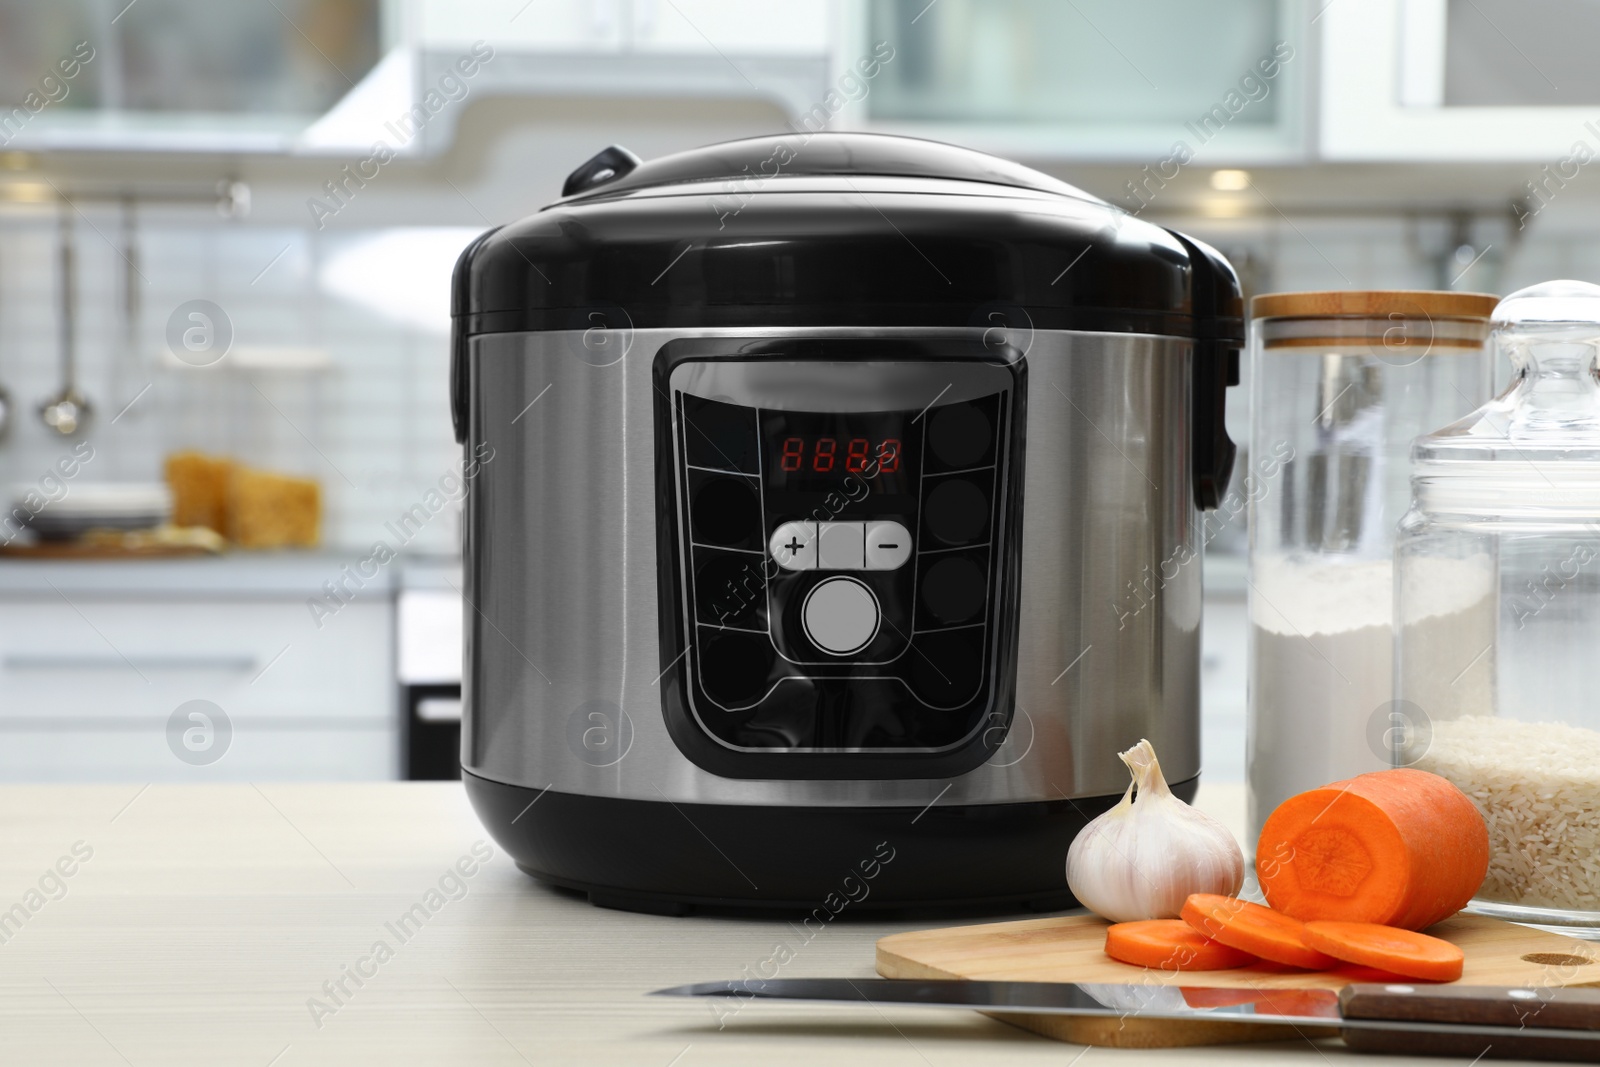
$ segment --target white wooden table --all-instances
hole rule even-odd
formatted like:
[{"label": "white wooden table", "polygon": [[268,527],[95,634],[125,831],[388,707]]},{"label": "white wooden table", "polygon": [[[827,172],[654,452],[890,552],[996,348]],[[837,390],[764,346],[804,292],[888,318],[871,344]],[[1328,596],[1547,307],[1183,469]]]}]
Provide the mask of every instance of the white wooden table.
[{"label": "white wooden table", "polygon": [[[1384,1063],[1301,1041],[1261,1046],[1146,1052],[1065,1047],[972,1013],[809,1006],[746,1006],[722,1027],[707,1004],[644,997],[650,989],[697,980],[730,978],[770,957],[781,941],[797,951],[784,976],[871,975],[875,938],[928,923],[839,922],[809,941],[784,921],[651,917],[598,909],[535,884],[499,852],[475,866],[488,840],[455,783],[180,785],[0,786],[0,1064],[78,1065],[529,1064],[566,1063],[688,1067],[703,1065],[864,1064],[917,1067],[997,1062],[1126,1065],[1260,1061]],[[1242,788],[1221,785],[1202,792],[1201,804],[1237,827],[1243,821]],[[438,908],[403,928],[397,921],[417,904]],[[379,961],[372,949],[381,940],[392,955]]]}]

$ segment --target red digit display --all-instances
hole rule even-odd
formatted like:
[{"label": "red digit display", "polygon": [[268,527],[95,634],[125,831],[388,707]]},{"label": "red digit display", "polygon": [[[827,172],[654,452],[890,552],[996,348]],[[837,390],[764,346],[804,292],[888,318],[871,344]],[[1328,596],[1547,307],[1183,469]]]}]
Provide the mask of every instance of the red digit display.
[{"label": "red digit display", "polygon": [[890,438],[881,442],[878,448],[877,458],[879,465],[879,472],[883,474],[892,474],[898,470],[900,463],[901,442],[897,439]]},{"label": "red digit display", "polygon": [[848,442],[845,469],[848,473],[861,473],[866,468],[869,452],[869,441],[865,438],[853,438]]},{"label": "red digit display", "polygon": [[[854,435],[785,434],[780,431],[771,437],[773,474],[798,475],[803,479],[812,474],[826,474],[836,478],[854,475],[874,481],[884,475],[896,475],[903,472],[903,440],[895,437],[878,437],[870,433]],[[803,429],[795,426],[783,428]]]}]

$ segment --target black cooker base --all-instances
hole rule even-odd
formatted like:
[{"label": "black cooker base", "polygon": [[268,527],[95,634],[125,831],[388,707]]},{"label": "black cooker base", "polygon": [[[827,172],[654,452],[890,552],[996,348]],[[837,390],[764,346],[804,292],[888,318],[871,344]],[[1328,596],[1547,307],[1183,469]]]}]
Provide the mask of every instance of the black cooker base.
[{"label": "black cooker base", "polygon": [[[585,796],[503,784],[462,772],[469,799],[493,838],[527,874],[551,885],[583,893],[597,906],[657,914],[784,912],[802,916],[807,929],[869,911],[881,919],[885,910],[922,915],[1066,910],[1078,906],[1065,885],[1064,860],[1072,839],[1088,821],[1111,807],[1121,795],[1030,803],[913,807],[788,807],[695,804]],[[1177,796],[1192,800],[1199,777],[1171,785]]]}]

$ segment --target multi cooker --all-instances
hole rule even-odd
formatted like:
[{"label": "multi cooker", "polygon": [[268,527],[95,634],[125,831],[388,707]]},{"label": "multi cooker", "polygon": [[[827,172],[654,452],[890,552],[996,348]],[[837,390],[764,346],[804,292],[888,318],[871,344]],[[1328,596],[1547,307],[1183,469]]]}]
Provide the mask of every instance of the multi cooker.
[{"label": "multi cooker", "polygon": [[755,137],[643,162],[613,146],[575,170],[555,204],[472,242],[454,271],[451,396],[457,436],[478,463],[466,501],[463,780],[483,823],[525,872],[603,905],[659,912],[735,908],[1070,907],[1062,862],[1074,833],[1121,796],[1128,778],[1115,753],[1149,737],[1181,796],[1198,785],[1202,509],[1217,506],[1235,457],[1222,420],[1244,333],[1238,279],[1219,253],[1026,167],[941,143],[879,135],[818,133]]}]

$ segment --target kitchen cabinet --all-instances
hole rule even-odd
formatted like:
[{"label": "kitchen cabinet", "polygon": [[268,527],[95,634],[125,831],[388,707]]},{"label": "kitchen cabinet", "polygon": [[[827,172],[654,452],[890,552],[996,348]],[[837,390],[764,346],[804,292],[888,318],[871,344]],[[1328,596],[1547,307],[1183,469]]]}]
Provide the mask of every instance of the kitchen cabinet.
[{"label": "kitchen cabinet", "polygon": [[[474,95],[553,98],[660,99],[754,98],[770,101],[790,117],[805,114],[829,92],[837,24],[830,0],[531,0],[487,0],[467,7],[444,0],[415,0],[420,15],[412,27],[418,85],[434,85],[473,41],[486,41],[496,52],[471,82]],[[462,108],[446,107],[432,118],[417,145],[423,154],[436,154],[447,148]]]},{"label": "kitchen cabinet", "polygon": [[411,29],[415,46],[443,50],[468,48],[476,41],[487,41],[497,50],[608,52],[622,48],[626,19],[626,0],[475,0],[470,4],[454,0],[413,0]]},{"label": "kitchen cabinet", "polygon": [[123,4],[0,2],[0,145],[15,150],[153,150],[215,152],[277,152],[290,150],[299,134],[373,72],[396,36],[392,17],[398,8],[381,0],[290,0],[260,5],[220,5],[198,0],[144,0]]},{"label": "kitchen cabinet", "polygon": [[829,0],[785,0],[781,2],[737,0],[632,0],[630,45],[635,51],[672,54],[791,55],[827,56],[832,44]]},{"label": "kitchen cabinet", "polygon": [[[1340,0],[1325,7],[1318,19],[1324,43],[1320,91],[1320,154],[1337,161],[1523,161],[1548,164],[1570,181],[1588,157],[1600,152],[1600,136],[1593,124],[1600,111],[1600,76],[1590,58],[1595,34],[1600,32],[1600,10],[1582,0]],[[1580,140],[1590,154],[1574,166],[1569,161]],[[1530,169],[1532,180],[1553,180]]]},{"label": "kitchen cabinet", "polygon": [[464,625],[466,606],[460,591],[464,584],[460,566],[407,566],[396,602],[398,676],[401,688],[401,736],[403,776],[409,779],[458,779],[460,775]]},{"label": "kitchen cabinet", "polygon": [[[805,112],[827,91],[834,31],[831,0],[343,0],[337,4],[292,0],[255,7],[247,17],[195,0],[141,0],[103,28],[88,5],[30,5],[0,2],[0,147],[22,150],[116,150],[350,156],[367,157],[378,138],[396,155],[429,155],[444,151],[468,96],[752,97],[771,99],[793,116]],[[447,97],[448,106],[433,108],[426,130],[396,136],[396,122],[430,97]],[[61,67],[31,71],[39,56],[60,57]],[[470,55],[483,60],[463,79],[458,65]]]},{"label": "kitchen cabinet", "polygon": [[455,0],[416,0],[415,44],[429,49],[461,48],[483,39],[499,50],[609,53],[627,51],[688,55],[827,54],[831,45],[830,0],[480,0],[468,5]]},{"label": "kitchen cabinet", "polygon": [[864,97],[866,120],[875,130],[948,140],[1010,157],[1145,160],[1168,181],[1193,157],[1203,167],[1301,159],[1306,153],[1306,90],[1315,61],[1305,4],[1289,0],[1152,0],[1139,4],[1086,0],[1064,5],[1056,0],[855,0],[840,21],[857,38],[840,46],[837,59],[846,64],[884,41],[894,52]]},{"label": "kitchen cabinet", "polygon": [[317,624],[306,604],[307,590],[284,589],[268,594],[223,591],[202,596],[100,589],[38,592],[8,587],[0,598],[0,780],[131,780],[380,779],[398,776],[399,745],[392,599],[382,595],[349,603]]}]

